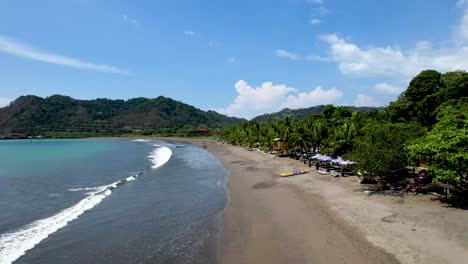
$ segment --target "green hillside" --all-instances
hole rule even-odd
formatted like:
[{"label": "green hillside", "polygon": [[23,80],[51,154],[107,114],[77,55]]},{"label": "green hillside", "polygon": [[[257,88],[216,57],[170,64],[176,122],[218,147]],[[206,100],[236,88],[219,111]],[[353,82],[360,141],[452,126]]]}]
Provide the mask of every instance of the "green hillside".
[{"label": "green hillside", "polygon": [[[260,115],[252,119],[252,121],[265,122],[269,120],[278,120],[282,119],[286,117],[297,119],[304,119],[312,115],[322,114],[326,106],[327,105],[317,105],[319,106],[308,107],[310,108],[294,109],[294,110],[286,108],[278,112]],[[364,107],[346,106],[349,110],[354,111],[362,112],[363,113],[378,109],[379,108],[373,107]]]},{"label": "green hillside", "polygon": [[78,100],[67,96],[56,95],[45,98],[34,96],[21,96],[8,106],[0,109],[0,136],[15,133],[30,135],[36,135],[53,132],[84,133],[99,135],[120,134],[130,133],[136,131],[149,131],[156,134],[160,133],[173,134],[179,130],[187,130],[202,127],[213,129],[221,128],[229,124],[235,124],[245,120],[237,118],[224,116],[213,111],[203,111],[194,107],[172,99],[161,96],[155,99],[137,98],[126,100],[97,99],[93,100]]}]

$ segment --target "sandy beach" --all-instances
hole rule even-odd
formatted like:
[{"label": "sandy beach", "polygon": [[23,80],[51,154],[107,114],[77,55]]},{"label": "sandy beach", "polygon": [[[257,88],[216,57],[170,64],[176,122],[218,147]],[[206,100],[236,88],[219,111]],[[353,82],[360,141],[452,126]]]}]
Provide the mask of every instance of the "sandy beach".
[{"label": "sandy beach", "polygon": [[205,142],[210,150],[230,173],[229,186],[229,200],[224,213],[224,227],[217,259],[217,263],[465,263],[468,258],[468,211],[445,207],[440,203],[432,200],[431,195],[408,195],[404,197],[393,197],[377,195],[368,196],[361,191],[363,187],[356,177],[334,177],[318,174],[313,170],[308,174],[287,178],[279,178],[277,173],[306,167],[301,162],[285,158],[276,158],[258,151],[249,151],[243,148],[209,140],[184,140],[200,146]]}]

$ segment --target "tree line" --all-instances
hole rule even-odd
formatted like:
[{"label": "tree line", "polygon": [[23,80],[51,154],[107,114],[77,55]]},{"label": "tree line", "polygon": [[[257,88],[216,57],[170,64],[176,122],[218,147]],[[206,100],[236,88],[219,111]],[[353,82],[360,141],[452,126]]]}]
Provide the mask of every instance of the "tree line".
[{"label": "tree line", "polygon": [[0,135],[19,134],[34,136],[38,135],[56,137],[107,136],[114,136],[137,132],[147,135],[174,135],[184,131],[201,127],[212,129],[219,129],[228,124],[234,124],[244,121],[243,119],[225,116],[213,111],[203,111],[194,107],[172,99],[161,96],[153,99],[145,98],[135,98],[127,100],[98,99],[92,100],[79,100],[66,96],[54,95],[46,98],[34,96],[21,96],[8,106],[0,109]]},{"label": "tree line", "polygon": [[386,179],[407,173],[407,166],[427,163],[429,173],[434,176],[434,181],[453,185],[457,188],[462,189],[468,187],[468,73],[461,71],[442,73],[432,70],[425,70],[413,78],[406,90],[401,93],[397,100],[382,108],[361,112],[342,106],[326,105],[321,114],[312,114],[301,120],[290,117],[263,122],[251,121],[226,127],[219,136],[230,143],[250,147],[258,145],[265,151],[272,151],[274,138],[280,138],[293,147],[302,147],[314,152],[336,156],[343,156],[358,163],[358,168],[364,177]]}]

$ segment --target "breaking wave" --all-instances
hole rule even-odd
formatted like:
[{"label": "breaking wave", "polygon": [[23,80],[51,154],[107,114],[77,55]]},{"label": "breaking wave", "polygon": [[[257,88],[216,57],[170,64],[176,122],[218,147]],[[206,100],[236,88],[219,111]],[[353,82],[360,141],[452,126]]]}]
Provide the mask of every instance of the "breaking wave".
[{"label": "breaking wave", "polygon": [[136,139],[131,141],[138,142],[149,142],[152,140],[148,139]]},{"label": "breaking wave", "polygon": [[153,163],[152,168],[154,169],[159,167],[168,162],[172,155],[172,152],[170,148],[161,146],[159,145],[153,145],[156,147],[148,156],[152,163]]},{"label": "breaking wave", "polygon": [[[65,209],[50,217],[32,222],[17,231],[0,235],[0,264],[9,264],[11,263],[23,255],[29,250],[53,233],[67,225],[71,221],[77,218],[86,211],[91,209],[101,202],[105,198],[111,194],[113,189],[117,188],[118,184],[123,184],[122,180],[108,185],[92,188],[96,191],[90,193],[83,199],[73,206]],[[91,188],[78,188],[85,190],[90,190]]]},{"label": "breaking wave", "polygon": [[83,188],[72,188],[67,190],[73,192],[84,191],[91,191],[96,190],[101,187],[85,187]]},{"label": "breaking wave", "polygon": [[[87,211],[93,208],[104,200],[107,196],[111,195],[113,190],[128,182],[136,180],[142,173],[114,182],[112,184],[95,187],[73,188],[68,191],[92,191],[85,194],[88,195],[76,204],[59,212],[53,216],[35,221],[23,227],[16,231],[0,235],[0,264],[10,264],[12,263],[49,236],[65,226],[70,222],[74,220]],[[167,147],[156,146],[156,148],[150,153],[149,158],[153,164],[152,168],[157,168],[168,162],[173,152]]]}]

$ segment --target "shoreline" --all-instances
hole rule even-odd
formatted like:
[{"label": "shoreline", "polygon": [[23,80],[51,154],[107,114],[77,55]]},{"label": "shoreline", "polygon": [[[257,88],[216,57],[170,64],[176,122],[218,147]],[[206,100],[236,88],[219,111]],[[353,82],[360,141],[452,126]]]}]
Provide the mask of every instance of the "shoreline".
[{"label": "shoreline", "polygon": [[[224,212],[224,223],[223,234],[219,252],[218,263],[398,263],[393,256],[369,244],[359,232],[355,232],[347,223],[335,217],[322,203],[320,197],[307,197],[307,194],[291,185],[276,182],[276,170],[256,159],[244,154],[226,150],[225,145],[210,142],[207,148],[216,156],[230,173],[228,186],[230,198]],[[259,152],[250,152],[246,153],[264,155]]]},{"label": "shoreline", "polygon": [[[355,231],[343,221],[334,218],[326,207],[319,206],[320,200],[315,199],[316,204],[312,205],[305,202],[306,198],[303,192],[291,186],[278,186],[274,181],[274,172],[249,159],[225,149],[223,144],[207,140],[170,138],[164,140],[169,141],[190,143],[200,147],[203,143],[207,143],[209,151],[213,153],[230,173],[228,184],[228,201],[224,210],[223,226],[218,247],[216,251],[216,263],[399,263],[391,255],[370,245],[359,233]],[[248,179],[251,173],[255,172],[255,179]],[[264,191],[271,191],[264,200]],[[319,213],[314,213],[312,208],[318,209]],[[324,231],[323,225],[327,226],[328,231]],[[265,169],[265,173],[259,172]]]},{"label": "shoreline", "polygon": [[280,172],[306,168],[301,162],[285,158],[276,158],[258,151],[249,151],[238,146],[233,146],[209,139],[157,138],[159,140],[188,143],[201,147],[203,143],[207,143],[209,151],[215,155],[230,173],[228,185],[228,202],[224,210],[224,227],[217,254],[217,263],[426,263],[464,263],[468,257],[468,211],[459,209],[447,208],[432,199],[430,195],[407,195],[403,197],[392,197],[380,195],[367,196],[360,191],[364,186],[358,183],[357,177],[341,177],[335,178],[317,173],[313,170],[307,174],[293,177],[281,178],[276,175]]},{"label": "shoreline", "polygon": [[220,218],[221,231],[211,238],[204,247],[204,252],[216,263],[409,263],[465,263],[468,258],[468,210],[450,208],[432,199],[431,195],[417,195],[407,194],[403,197],[397,196],[371,195],[363,194],[362,189],[366,186],[359,184],[357,177],[342,177],[334,178],[327,175],[321,175],[313,170],[307,174],[293,177],[283,178],[277,177],[280,172],[302,169],[307,167],[301,162],[287,158],[277,158],[259,151],[249,151],[244,148],[218,142],[212,138],[156,137],[100,137],[87,139],[154,139],[174,143],[188,143],[201,148],[205,142],[209,151],[215,156],[229,173],[227,188],[227,203]]}]

